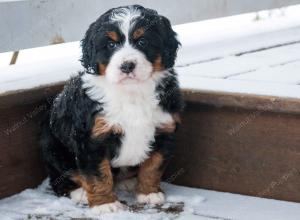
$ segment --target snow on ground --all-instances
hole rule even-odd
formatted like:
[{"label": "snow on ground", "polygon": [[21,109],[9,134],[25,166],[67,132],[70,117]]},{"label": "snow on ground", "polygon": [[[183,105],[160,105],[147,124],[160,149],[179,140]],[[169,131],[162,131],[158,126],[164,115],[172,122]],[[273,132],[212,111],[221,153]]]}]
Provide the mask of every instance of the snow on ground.
[{"label": "snow on ground", "polygon": [[[179,73],[179,78],[183,89],[189,89],[219,92],[242,93],[280,97],[300,98],[300,79],[298,71],[300,64],[300,16],[299,11],[300,5],[289,7],[283,11],[277,10],[269,17],[270,11],[260,12],[261,19],[255,20],[255,13],[234,16],[209,20],[174,26],[183,47],[179,51],[176,68]],[[72,75],[82,69],[79,59],[81,55],[79,42],[64,44],[25,50],[20,52],[17,64],[12,66],[4,66],[0,68],[0,95],[3,93],[43,86],[67,80]],[[0,55],[0,60],[7,58],[7,53]]]},{"label": "snow on ground", "polygon": [[[48,180],[46,180],[36,189],[28,189],[12,197],[0,200],[0,215],[1,220],[32,219],[58,219],[60,220],[74,218],[111,219],[119,219],[123,220],[132,219],[147,219],[151,220],[172,219],[179,217],[183,217],[186,219],[193,215],[194,208],[202,203],[204,199],[201,195],[195,193],[187,188],[173,186],[175,185],[164,184],[163,187],[167,194],[168,195],[166,204],[160,207],[146,207],[134,204],[134,198],[132,194],[127,192],[118,192],[119,198],[121,201],[125,201],[130,207],[130,211],[123,211],[119,213],[107,214],[100,216],[93,215],[86,206],[81,206],[76,204],[68,198],[64,197],[57,198],[49,188],[48,184]],[[201,220],[206,218],[197,218]]]},{"label": "snow on ground", "polygon": [[239,195],[235,194],[218,192],[207,190],[184,187],[166,183],[162,183],[162,188],[165,192],[167,196],[167,202],[162,206],[156,207],[136,205],[136,204],[132,193],[124,192],[117,192],[121,201],[126,203],[130,208],[126,211],[98,216],[92,214],[87,206],[81,206],[76,204],[66,197],[57,198],[49,188],[48,179],[35,189],[28,189],[14,196],[0,200],[0,220],[34,219],[53,220],[82,219],[103,219],[108,220],[112,219],[119,220],[139,219],[144,220],[169,220],[173,219],[186,220],[210,220],[214,219],[225,220],[299,220],[300,212],[300,204],[296,203],[272,200]]}]

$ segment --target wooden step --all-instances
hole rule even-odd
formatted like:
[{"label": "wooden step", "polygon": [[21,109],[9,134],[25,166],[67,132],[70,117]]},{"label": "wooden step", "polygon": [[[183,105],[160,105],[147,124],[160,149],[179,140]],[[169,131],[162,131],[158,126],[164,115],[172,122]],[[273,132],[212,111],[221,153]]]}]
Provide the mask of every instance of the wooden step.
[{"label": "wooden step", "polygon": [[[183,115],[183,122],[178,132],[177,149],[174,157],[167,170],[164,178],[167,181],[183,185],[269,198],[300,202],[299,184],[300,180],[299,170],[300,160],[300,150],[299,146],[300,140],[300,100],[274,97],[260,96],[231,93],[218,93],[190,90],[185,90],[184,95],[186,102],[186,109]],[[58,84],[0,96],[1,115],[0,162],[0,173],[6,177],[0,179],[0,197],[8,196],[27,188],[37,186],[45,176],[38,146],[38,125],[41,115],[46,109],[47,102],[62,89],[62,84]]]},{"label": "wooden step", "polygon": [[272,97],[243,95],[239,94],[204,93],[192,91],[184,93],[187,103],[186,110],[183,116],[183,123],[178,133],[177,148],[175,156],[165,175],[166,179],[177,184],[220,191],[237,193],[261,197],[300,202],[300,194],[299,189],[300,175],[300,100],[290,99],[281,99]]},{"label": "wooden step", "polygon": [[[240,18],[226,18],[226,28],[218,21],[207,21],[173,27],[179,34],[182,45],[176,66],[186,102],[186,109],[183,115],[183,122],[178,134],[176,154],[165,175],[165,180],[179,184],[216,190],[300,202],[299,184],[300,178],[298,168],[300,164],[300,80],[298,72],[300,60],[299,46],[300,21],[293,17],[275,18],[276,22],[265,21],[257,22],[239,22]],[[0,89],[0,174],[4,176],[0,180],[0,197],[11,195],[26,188],[38,185],[45,176],[38,146],[38,123],[47,103],[61,90],[64,83],[70,75],[82,69],[79,61],[80,51],[77,43],[71,43],[78,51],[68,55],[68,49],[62,49],[67,53],[56,58],[1,68]]]}]

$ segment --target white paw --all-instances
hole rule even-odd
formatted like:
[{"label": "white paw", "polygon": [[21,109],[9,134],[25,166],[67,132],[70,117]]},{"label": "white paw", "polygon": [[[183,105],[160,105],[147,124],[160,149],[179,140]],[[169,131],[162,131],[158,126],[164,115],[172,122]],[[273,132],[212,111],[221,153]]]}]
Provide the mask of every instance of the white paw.
[{"label": "white paw", "polygon": [[116,190],[125,191],[130,192],[135,190],[137,183],[137,178],[130,178],[132,179],[128,179],[118,182],[115,187]]},{"label": "white paw", "polygon": [[112,203],[102,204],[104,205],[95,206],[91,208],[91,212],[96,215],[98,215],[106,213],[111,213],[121,211],[126,209],[126,206],[119,202],[120,201],[116,201]]},{"label": "white paw", "polygon": [[165,197],[163,193],[161,192],[157,192],[159,193],[151,193],[147,195],[143,194],[138,194],[137,197],[137,202],[139,203],[155,205],[159,204],[163,204],[165,201]]},{"label": "white paw", "polygon": [[71,200],[75,202],[76,203],[84,204],[88,204],[88,201],[86,192],[82,187],[80,188],[79,188],[71,192],[70,195]]}]

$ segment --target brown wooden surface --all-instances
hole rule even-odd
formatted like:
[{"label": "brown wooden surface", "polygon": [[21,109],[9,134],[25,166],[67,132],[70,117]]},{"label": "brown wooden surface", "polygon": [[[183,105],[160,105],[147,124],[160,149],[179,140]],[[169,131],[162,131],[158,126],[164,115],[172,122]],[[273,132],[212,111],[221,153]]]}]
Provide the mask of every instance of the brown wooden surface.
[{"label": "brown wooden surface", "polygon": [[[271,198],[300,202],[300,177],[299,173],[300,167],[300,111],[299,100],[281,99],[276,98],[236,94],[210,93],[203,91],[183,91],[187,104],[186,110],[183,116],[183,124],[179,130],[176,154],[165,175],[165,179],[170,182],[183,185]],[[63,83],[47,87],[43,87],[0,95],[0,176],[0,197],[4,197],[21,191],[26,188],[38,186],[45,177],[37,140],[39,130],[38,123],[41,119],[41,114],[47,109],[45,104],[54,95],[62,89]]]},{"label": "brown wooden surface", "polygon": [[29,187],[34,187],[41,183],[45,176],[38,146],[38,135],[39,130],[38,123],[41,117],[41,114],[45,111],[46,107],[45,103],[37,103],[29,105],[19,106],[7,109],[0,109],[0,168],[0,198],[3,197],[8,196],[21,191]]},{"label": "brown wooden surface", "polygon": [[[283,97],[277,97],[257,95],[248,94],[232,93],[220,92],[202,91],[196,90],[184,89],[183,94],[186,101],[193,102],[201,103],[207,105],[211,105],[219,107],[238,107],[244,109],[256,110],[260,110],[274,112],[280,112],[296,114],[300,114],[300,99],[287,98]],[[8,108],[14,106],[22,105],[30,103],[34,103],[45,99],[56,94],[61,91],[65,82],[61,82],[56,84],[46,85],[30,89],[22,90],[18,90],[6,93],[0,94],[0,108]]]},{"label": "brown wooden surface", "polygon": [[296,114],[300,114],[300,99],[281,97],[265,96],[261,95],[245,94],[238,93],[216,92],[209,91],[189,90],[183,90],[184,97],[186,101],[193,102],[201,103],[205,105],[211,105],[219,107],[237,107],[245,109],[254,110],[259,110],[273,112],[279,112]]},{"label": "brown wooden surface", "polygon": [[[177,150],[174,158],[168,168],[165,178],[174,183],[182,185],[235,193],[300,202],[300,115],[291,115],[291,114],[246,110],[238,108],[214,107],[206,105],[191,103],[189,101],[183,118],[183,122],[178,134]],[[232,132],[232,128],[235,128],[235,132]]]},{"label": "brown wooden surface", "polygon": [[36,103],[45,100],[49,99],[49,97],[52,97],[62,90],[63,86],[64,86],[65,82],[63,82],[52,85],[43,86],[30,89],[13,91],[13,92],[4,93],[0,94],[0,109],[7,109],[16,106],[22,106],[28,104]]}]

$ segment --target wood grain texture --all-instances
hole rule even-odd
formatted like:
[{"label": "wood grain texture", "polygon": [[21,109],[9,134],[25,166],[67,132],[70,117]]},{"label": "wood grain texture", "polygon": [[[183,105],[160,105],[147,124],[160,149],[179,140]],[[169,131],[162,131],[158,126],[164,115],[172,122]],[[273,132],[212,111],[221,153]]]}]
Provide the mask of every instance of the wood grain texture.
[{"label": "wood grain texture", "polygon": [[300,119],[299,115],[293,115],[284,113],[262,112],[237,108],[223,107],[216,107],[200,104],[188,102],[186,111],[182,119],[182,126],[180,127],[177,139],[177,148],[176,153],[165,175],[165,180],[182,169],[185,170],[173,178],[174,183],[188,186],[249,195],[270,198],[300,202],[300,177],[299,173],[300,169]]},{"label": "wood grain texture", "polygon": [[65,82],[60,82],[62,83],[58,83],[51,85],[46,85],[35,88],[23,90],[13,91],[15,92],[0,93],[0,109],[8,109],[13,107],[26,105],[28,104],[32,104],[44,101],[51,103],[54,96],[55,96],[61,91],[62,91],[63,87],[65,84]]},{"label": "wood grain texture", "polygon": [[[300,101],[290,99],[245,95],[241,94],[211,93],[203,91],[183,91],[187,105],[177,136],[177,149],[174,158],[169,165],[164,179],[177,184],[256,196],[300,202],[300,177],[299,173],[300,165]],[[0,197],[8,196],[21,191],[26,188],[37,186],[45,178],[38,145],[39,120],[48,100],[62,89],[62,84],[14,93],[0,96],[0,174],[6,178],[0,178]]]},{"label": "wood grain texture", "polygon": [[211,105],[217,107],[232,107],[250,110],[258,110],[268,112],[287,113],[296,114],[300,114],[300,99],[292,98],[279,97],[259,95],[247,94],[240,93],[220,92],[205,91],[199,90],[194,90],[187,89],[183,90],[184,100],[191,102],[195,102],[206,105]]},{"label": "wood grain texture", "polygon": [[43,111],[43,107],[45,103],[35,103],[37,104],[26,105],[8,109],[0,109],[0,121],[1,119],[0,128],[0,173],[2,177],[0,180],[0,198],[19,192],[29,187],[36,187],[45,177],[38,142],[38,133],[39,131],[38,122]]}]

